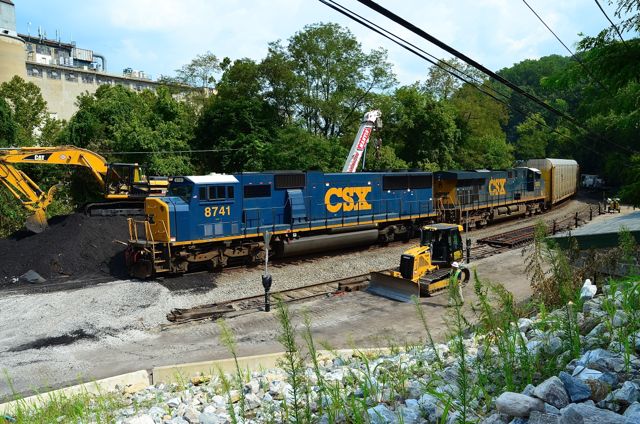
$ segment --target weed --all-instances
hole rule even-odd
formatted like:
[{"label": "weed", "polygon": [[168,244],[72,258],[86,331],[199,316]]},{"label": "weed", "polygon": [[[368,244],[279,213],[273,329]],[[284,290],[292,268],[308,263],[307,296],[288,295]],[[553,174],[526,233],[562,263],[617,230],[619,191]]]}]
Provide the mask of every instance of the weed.
[{"label": "weed", "polygon": [[[281,328],[281,332],[278,339],[285,349],[284,357],[278,362],[288,376],[288,380],[291,385],[291,411],[289,411],[287,403],[285,401],[285,411],[290,412],[289,421],[295,423],[300,423],[309,422],[311,417],[310,405],[309,404],[310,389],[305,376],[305,368],[302,356],[296,341],[295,327],[292,322],[290,312],[287,306],[282,300],[277,300],[277,315]],[[307,403],[303,402],[306,397]]]},{"label": "weed", "polygon": [[242,371],[239,365],[237,351],[237,346],[233,332],[223,319],[220,319],[216,321],[220,330],[220,340],[227,348],[232,355],[235,367],[235,378],[236,390],[238,390],[240,398],[238,403],[240,416],[244,419],[246,408],[246,397],[244,391],[244,382],[245,382]]},{"label": "weed", "polygon": [[435,343],[431,334],[430,329],[427,323],[426,317],[423,310],[418,297],[412,296],[411,298],[415,306],[416,311],[422,323],[426,333],[427,337],[427,344],[434,353],[438,366],[441,367],[443,363],[438,349]]}]

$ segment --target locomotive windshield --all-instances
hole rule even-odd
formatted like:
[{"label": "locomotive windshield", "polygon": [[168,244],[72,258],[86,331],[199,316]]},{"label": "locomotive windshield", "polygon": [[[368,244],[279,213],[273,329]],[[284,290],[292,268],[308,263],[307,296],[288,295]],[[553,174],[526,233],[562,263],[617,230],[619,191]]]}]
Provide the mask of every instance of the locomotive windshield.
[{"label": "locomotive windshield", "polygon": [[181,185],[171,184],[168,190],[167,196],[181,197],[185,202],[189,202],[192,194],[193,186],[192,184],[185,185]]}]

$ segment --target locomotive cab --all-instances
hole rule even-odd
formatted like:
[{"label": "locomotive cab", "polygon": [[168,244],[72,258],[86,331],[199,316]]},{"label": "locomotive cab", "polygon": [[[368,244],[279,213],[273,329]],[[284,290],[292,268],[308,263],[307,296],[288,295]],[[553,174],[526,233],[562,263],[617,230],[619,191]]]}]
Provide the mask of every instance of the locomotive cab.
[{"label": "locomotive cab", "polygon": [[189,176],[173,178],[165,197],[155,198],[146,198],[145,203],[145,211],[153,240],[167,242],[180,242],[206,239],[239,233],[240,208],[236,206],[236,197],[239,185],[237,179],[230,175],[212,174],[203,176]]}]

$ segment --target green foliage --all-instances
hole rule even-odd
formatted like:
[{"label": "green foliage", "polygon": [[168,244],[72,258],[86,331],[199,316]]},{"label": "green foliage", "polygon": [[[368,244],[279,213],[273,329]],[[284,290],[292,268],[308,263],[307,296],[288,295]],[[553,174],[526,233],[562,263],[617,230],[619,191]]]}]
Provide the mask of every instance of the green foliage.
[{"label": "green foliage", "polygon": [[465,74],[475,79],[482,80],[485,75],[473,67],[453,57],[449,59],[443,59],[441,64],[444,65],[444,69],[438,66],[430,66],[428,76],[424,84],[424,89],[432,94],[436,98],[440,100],[447,100],[463,87],[463,82],[446,71]]},{"label": "green foliage", "polygon": [[[106,153],[111,162],[137,162],[147,167],[149,175],[183,175],[191,173],[193,169],[188,156],[163,153],[178,150],[188,150],[193,136],[192,120],[185,104],[174,99],[167,89],[161,88],[156,92],[145,91],[139,94],[121,86],[100,86],[95,94],[86,94],[79,97],[78,101],[79,109],[71,119],[59,138],[61,142]],[[139,154],[121,154],[117,152],[143,152]],[[110,155],[106,152],[116,152]]]},{"label": "green foliage", "polygon": [[7,237],[20,229],[23,225],[28,215],[26,209],[23,208],[20,202],[16,199],[14,197],[5,186],[0,184],[0,237]]},{"label": "green foliage", "polygon": [[6,101],[0,97],[0,147],[10,147],[16,145],[18,129],[17,124],[14,119],[12,110]]},{"label": "green foliage", "polygon": [[454,111],[450,105],[436,101],[431,94],[415,84],[410,86],[401,87],[394,93],[392,109],[385,119],[388,124],[383,134],[400,147],[398,156],[412,167],[430,170],[445,169],[452,169],[456,167],[456,154],[460,139],[460,133],[456,125]]},{"label": "green foliage", "polygon": [[527,119],[517,126],[517,132],[519,137],[516,143],[516,159],[542,158],[546,156],[547,147],[552,137],[550,130],[545,124],[544,118],[538,112],[527,117]]},{"label": "green foliage", "polygon": [[264,62],[267,85],[267,92],[276,108],[283,111],[285,116],[292,117],[304,128],[311,133],[329,138],[337,137],[348,127],[359,120],[363,111],[375,92],[383,92],[391,88],[395,81],[385,50],[381,49],[364,52],[360,44],[349,30],[332,23],[310,25],[293,35],[285,47],[280,43],[271,43],[268,56]]},{"label": "green foliage", "polygon": [[298,345],[296,339],[296,329],[292,321],[291,315],[287,305],[282,300],[278,300],[277,309],[277,317],[281,327],[281,331],[277,339],[281,343],[285,350],[283,357],[277,362],[281,366],[287,375],[288,381],[291,385],[291,393],[290,404],[285,403],[285,414],[288,416],[287,421],[293,423],[302,423],[309,422],[309,416],[310,412],[309,403],[310,388],[305,375],[305,365]]},{"label": "green foliage", "polygon": [[275,137],[280,120],[276,109],[260,95],[261,86],[260,81],[259,66],[249,59],[237,60],[226,70],[218,86],[218,95],[210,98],[204,108],[196,130],[197,146],[202,149],[215,149],[220,151],[205,155],[200,167],[203,172],[226,172],[257,171],[265,169],[268,159],[267,154],[270,144]]},{"label": "green foliage", "polygon": [[16,141],[19,146],[32,146],[36,144],[37,140],[36,130],[41,126],[48,117],[47,112],[47,106],[42,96],[39,88],[33,82],[26,82],[18,76],[14,76],[10,81],[0,84],[0,99],[3,99],[11,108],[14,121],[17,125],[17,130]]}]

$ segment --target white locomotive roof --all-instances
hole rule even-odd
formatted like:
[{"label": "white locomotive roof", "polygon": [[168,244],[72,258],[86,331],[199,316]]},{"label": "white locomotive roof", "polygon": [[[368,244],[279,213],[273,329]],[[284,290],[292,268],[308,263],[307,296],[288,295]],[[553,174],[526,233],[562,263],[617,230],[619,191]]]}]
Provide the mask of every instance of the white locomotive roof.
[{"label": "white locomotive roof", "polygon": [[193,176],[186,176],[183,177],[196,184],[207,184],[230,183],[238,183],[238,181],[233,175],[212,173],[207,175]]}]

